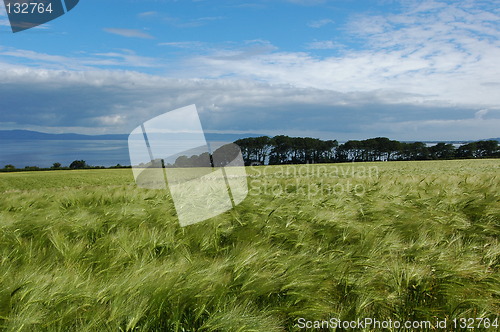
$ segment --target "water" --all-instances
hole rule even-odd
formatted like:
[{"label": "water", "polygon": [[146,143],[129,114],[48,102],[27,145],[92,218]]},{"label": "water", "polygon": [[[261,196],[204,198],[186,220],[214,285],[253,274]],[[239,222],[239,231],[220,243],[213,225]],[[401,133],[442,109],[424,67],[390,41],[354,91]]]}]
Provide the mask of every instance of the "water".
[{"label": "water", "polygon": [[27,166],[50,167],[53,163],[58,162],[67,167],[73,160],[85,160],[88,165],[97,166],[113,166],[117,164],[126,165],[130,164],[127,141],[112,140],[18,140],[0,140],[0,169],[9,163],[18,168],[23,168]]}]

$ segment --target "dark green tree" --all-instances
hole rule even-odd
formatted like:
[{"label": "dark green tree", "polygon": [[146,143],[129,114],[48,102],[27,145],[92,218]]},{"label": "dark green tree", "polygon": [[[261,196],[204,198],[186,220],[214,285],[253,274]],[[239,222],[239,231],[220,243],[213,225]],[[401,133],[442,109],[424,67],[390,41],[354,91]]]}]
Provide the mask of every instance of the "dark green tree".
[{"label": "dark green tree", "polygon": [[293,145],[292,138],[284,135],[280,135],[273,138],[273,147],[270,154],[269,160],[269,164],[286,164],[291,163],[293,152]]},{"label": "dark green tree", "polygon": [[[239,155],[240,150],[237,144],[229,143],[231,144],[226,144],[214,151],[212,156],[213,162],[214,167],[223,167],[231,164]],[[233,165],[236,166],[242,166],[240,165]]]},{"label": "dark green tree", "polygon": [[495,140],[487,140],[483,141],[478,141],[476,147],[477,145],[477,149],[476,153],[478,157],[484,157],[482,158],[493,157],[498,156],[499,150],[499,142]]},{"label": "dark green tree", "polygon": [[71,169],[83,169],[88,167],[88,166],[84,160],[76,160],[72,162],[69,167]]},{"label": "dark green tree", "polygon": [[190,160],[187,156],[183,155],[180,155],[175,161],[174,166],[177,167],[189,167],[190,165]]},{"label": "dark green tree", "polygon": [[453,159],[455,155],[455,148],[452,144],[441,142],[437,144],[428,148],[429,150],[430,157],[433,159]]},{"label": "dark green tree", "polygon": [[270,153],[273,146],[272,139],[267,136],[263,136],[259,137],[252,137],[238,140],[233,143],[239,146],[242,152],[243,159],[245,160],[245,164],[249,165],[250,163],[254,162],[258,162],[264,164],[268,157]]},{"label": "dark green tree", "polygon": [[456,153],[456,157],[459,158],[476,158],[477,156],[477,150],[478,150],[477,146],[477,142],[474,142],[462,145],[457,149]]},{"label": "dark green tree", "polygon": [[402,160],[424,160],[429,159],[429,151],[425,143],[419,142],[415,142],[411,143],[401,143],[401,148],[400,155]]}]

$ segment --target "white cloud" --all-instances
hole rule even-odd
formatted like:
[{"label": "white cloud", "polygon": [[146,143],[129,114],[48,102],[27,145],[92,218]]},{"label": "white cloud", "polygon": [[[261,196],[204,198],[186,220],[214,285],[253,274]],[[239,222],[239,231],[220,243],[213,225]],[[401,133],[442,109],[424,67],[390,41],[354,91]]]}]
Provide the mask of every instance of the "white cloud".
[{"label": "white cloud", "polygon": [[146,11],[148,12],[143,12],[138,14],[138,16],[142,18],[154,16],[158,15],[158,12],[154,11]]},{"label": "white cloud", "polygon": [[178,42],[164,42],[157,44],[160,46],[167,46],[184,49],[198,49],[205,48],[207,47],[205,43],[197,41],[180,41]]},{"label": "white cloud", "polygon": [[[7,61],[11,59],[34,66],[50,69],[69,70],[91,70],[97,67],[128,67],[132,68],[137,67],[158,67],[158,60],[153,58],[141,56],[137,55],[134,51],[124,49],[114,52],[87,54],[83,53],[78,57],[69,57],[36,52],[28,50],[8,48],[4,48],[0,47],[0,57],[2,57]],[[15,68],[16,65],[4,63],[5,68]]]},{"label": "white cloud", "polygon": [[[36,65],[47,65],[47,68],[55,68],[51,66],[59,67],[68,65],[73,62],[72,59],[62,56],[36,52],[30,50],[26,50],[9,48],[0,48],[0,56],[23,61],[29,61]],[[79,64],[74,67],[76,69],[84,69],[84,65]]]},{"label": "white cloud", "polygon": [[285,1],[296,4],[305,5],[309,6],[321,4],[325,3],[328,0],[285,0]]},{"label": "white cloud", "polygon": [[217,21],[225,18],[222,16],[209,16],[193,18],[188,18],[176,17],[164,14],[159,12],[153,11],[145,12],[139,14],[138,16],[143,19],[157,20],[178,28],[194,28],[203,26],[213,21]]},{"label": "white cloud", "polygon": [[334,23],[334,21],[330,19],[320,19],[322,20],[317,20],[309,22],[308,25],[309,27],[314,28],[320,28],[324,26],[329,24]]},{"label": "white cloud", "polygon": [[122,115],[113,115],[109,116],[102,116],[94,118],[96,121],[98,125],[107,126],[115,126],[122,125],[124,124],[126,120],[126,116]]},{"label": "white cloud", "polygon": [[339,45],[330,40],[325,40],[327,41],[315,41],[307,44],[306,48],[311,49],[321,49],[325,50],[330,49],[337,49],[343,46],[341,45]]},{"label": "white cloud", "polygon": [[[190,58],[180,75],[217,78],[231,76],[280,84],[291,84],[298,87],[336,90],[344,92],[380,90],[393,91],[420,96],[413,101],[419,103],[430,101],[452,105],[488,107],[500,105],[498,90],[500,71],[498,60],[500,56],[500,16],[494,9],[494,5],[484,8],[478,5],[469,8],[469,2],[455,2],[421,1],[407,6],[407,12],[384,16],[356,16],[348,27],[351,34],[360,40],[361,49],[344,50],[340,56],[318,57],[308,53],[275,51],[262,53],[243,58],[221,57],[218,53]],[[328,48],[336,45],[332,42],[318,42],[307,45],[311,48]],[[400,100],[395,93],[396,103]]]},{"label": "white cloud", "polygon": [[131,29],[113,28],[104,28],[103,30],[106,32],[113,34],[119,35],[124,37],[135,38],[150,39],[154,39],[154,37],[147,33],[143,31],[135,29]]},{"label": "white cloud", "polygon": [[[108,65],[124,65],[132,67],[158,67],[159,65],[157,60],[152,58],[145,57],[137,55],[134,51],[125,49],[120,52],[96,53],[93,55],[97,56],[102,57],[95,62],[96,65],[102,64],[104,63],[102,58],[109,58]],[[91,60],[87,60],[86,63],[91,63]]]},{"label": "white cloud", "polygon": [[475,119],[478,120],[488,120],[492,118],[495,118],[495,115],[500,116],[500,108],[493,108],[489,109],[482,109],[476,112],[474,116]]},{"label": "white cloud", "polygon": [[[388,91],[354,92],[343,93],[325,89],[305,88],[240,80],[175,79],[132,72],[122,72],[103,70],[83,71],[53,70],[43,70],[26,67],[7,70],[0,65],[0,71],[4,84],[0,86],[0,109],[16,109],[16,112],[5,112],[0,115],[0,127],[42,129],[46,131],[61,132],[61,128],[82,133],[126,133],[146,120],[173,109],[194,103],[198,106],[205,128],[213,132],[241,132],[274,135],[280,134],[299,135],[341,139],[364,138],[384,135],[398,139],[431,139],[438,134],[447,139],[455,139],[493,137],[498,130],[492,125],[498,122],[498,116],[492,113],[480,119],[475,118],[479,109],[458,108],[434,103],[418,102],[421,96]],[[439,131],[435,132],[429,130],[435,123],[439,124]],[[26,91],[30,91],[30,98],[22,98]],[[457,125],[469,131],[457,132]]]}]

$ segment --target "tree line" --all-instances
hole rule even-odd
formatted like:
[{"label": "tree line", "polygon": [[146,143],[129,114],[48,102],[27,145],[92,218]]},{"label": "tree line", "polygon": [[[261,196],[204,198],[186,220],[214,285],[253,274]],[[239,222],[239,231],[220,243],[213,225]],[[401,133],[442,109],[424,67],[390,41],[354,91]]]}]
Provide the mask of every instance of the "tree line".
[{"label": "tree line", "polygon": [[263,164],[275,165],[280,164],[333,163],[344,162],[393,161],[402,160],[406,161],[417,160],[438,160],[484,158],[500,158],[500,151],[499,142],[495,140],[486,140],[467,143],[457,147],[449,143],[441,142],[429,147],[424,142],[402,142],[384,137],[380,137],[363,140],[350,140],[340,145],[337,140],[323,140],[307,137],[291,137],[283,135],[273,137],[263,136],[240,139],[235,142],[241,149],[246,165]]}]

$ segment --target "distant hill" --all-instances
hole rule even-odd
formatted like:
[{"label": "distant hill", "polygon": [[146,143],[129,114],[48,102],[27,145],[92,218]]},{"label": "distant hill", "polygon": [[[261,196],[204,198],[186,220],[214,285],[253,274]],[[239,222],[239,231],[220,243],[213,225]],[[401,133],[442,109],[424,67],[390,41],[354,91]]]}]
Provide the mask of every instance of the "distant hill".
[{"label": "distant hill", "polygon": [[233,142],[239,139],[254,137],[264,136],[265,135],[248,133],[240,134],[226,134],[210,133],[206,133],[205,136],[208,141],[218,142],[216,141],[225,142]]},{"label": "distant hill", "polygon": [[101,135],[87,135],[68,133],[56,134],[25,130],[0,130],[0,140],[127,140],[128,135],[119,134]]},{"label": "distant hill", "polygon": [[[128,134],[118,134],[96,135],[88,135],[69,133],[56,134],[25,130],[0,130],[0,140],[77,140],[128,140]],[[262,135],[248,133],[238,134],[230,134],[208,133],[206,135],[207,140],[212,141],[232,142],[242,138],[253,137],[257,137]]]}]

